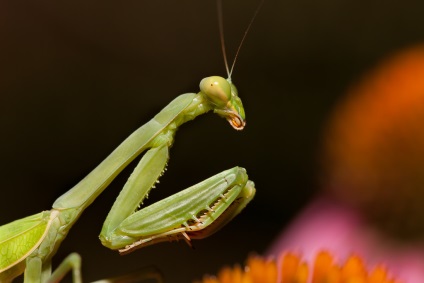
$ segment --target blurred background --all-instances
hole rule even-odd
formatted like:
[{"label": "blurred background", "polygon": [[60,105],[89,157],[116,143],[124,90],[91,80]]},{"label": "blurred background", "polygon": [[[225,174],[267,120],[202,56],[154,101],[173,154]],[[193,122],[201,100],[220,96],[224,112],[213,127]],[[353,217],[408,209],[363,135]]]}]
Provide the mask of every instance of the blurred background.
[{"label": "blurred background", "polygon": [[[161,183],[150,195],[149,201],[158,200],[231,167],[238,165],[246,168],[250,178],[256,182],[257,195],[245,211],[220,232],[206,239],[193,242],[194,250],[183,243],[165,243],[145,248],[124,257],[103,247],[97,239],[104,219],[132,169],[123,172],[83,215],[73,228],[54,259],[56,264],[72,251],[82,254],[84,280],[90,281],[126,273],[151,264],[161,269],[167,282],[189,282],[205,273],[215,273],[222,265],[242,262],[250,252],[264,253],[278,234],[313,197],[319,188],[319,155],[324,127],[333,108],[349,87],[384,58],[403,48],[424,42],[424,2],[419,0],[389,1],[280,1],[266,0],[242,48],[232,78],[244,103],[248,125],[243,132],[235,132],[226,121],[212,114],[205,115],[181,127],[176,136],[167,173],[161,179]],[[187,92],[198,92],[198,84],[203,77],[214,75],[226,76],[220,46],[215,1],[88,1],[31,1],[2,0],[0,4],[0,122],[1,189],[0,224],[6,223],[50,208],[54,200],[84,177],[133,131],[150,119],[177,95]],[[259,1],[228,0],[223,3],[225,38],[230,62]]]}]

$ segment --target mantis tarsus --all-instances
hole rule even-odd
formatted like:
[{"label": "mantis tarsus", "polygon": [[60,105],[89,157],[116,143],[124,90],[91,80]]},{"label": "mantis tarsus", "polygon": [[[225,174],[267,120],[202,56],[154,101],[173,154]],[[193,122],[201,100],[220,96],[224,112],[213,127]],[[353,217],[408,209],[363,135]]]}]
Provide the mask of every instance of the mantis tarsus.
[{"label": "mantis tarsus", "polygon": [[236,89],[230,78],[231,74],[227,66],[228,80],[218,76],[204,78],[200,83],[200,92],[180,95],[171,102],[152,119],[133,133],[90,173],[70,190],[58,198],[53,204],[52,209],[0,226],[0,282],[10,282],[17,276],[23,273],[25,282],[57,282],[72,268],[74,282],[81,282],[79,255],[72,254],[52,273],[51,260],[70,229],[83,212],[125,167],[140,154],[146,151],[121,191],[106,219],[100,234],[100,239],[103,245],[124,254],[144,246],[164,241],[184,239],[189,242],[191,238],[204,238],[217,231],[241,211],[254,196],[255,190],[253,182],[248,180],[246,172],[243,168],[237,167],[222,172],[200,183],[140,210],[139,206],[165,170],[176,130],[183,124],[211,110],[228,121],[235,130],[242,130],[245,125],[245,115],[243,106]]}]

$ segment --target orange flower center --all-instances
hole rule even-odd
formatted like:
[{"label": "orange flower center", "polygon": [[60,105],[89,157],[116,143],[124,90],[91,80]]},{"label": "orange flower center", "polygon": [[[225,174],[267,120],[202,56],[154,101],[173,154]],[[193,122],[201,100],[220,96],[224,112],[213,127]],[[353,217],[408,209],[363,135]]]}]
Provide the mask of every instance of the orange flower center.
[{"label": "orange flower center", "polygon": [[206,276],[198,283],[300,283],[402,283],[390,277],[385,267],[380,265],[369,271],[367,269],[362,259],[357,256],[351,256],[341,265],[337,264],[331,254],[327,252],[320,252],[316,257],[313,266],[311,267],[297,255],[293,253],[286,253],[282,255],[278,263],[274,260],[267,260],[258,256],[250,256],[243,270],[238,264],[232,268],[228,267],[223,268],[218,274],[218,276]]}]

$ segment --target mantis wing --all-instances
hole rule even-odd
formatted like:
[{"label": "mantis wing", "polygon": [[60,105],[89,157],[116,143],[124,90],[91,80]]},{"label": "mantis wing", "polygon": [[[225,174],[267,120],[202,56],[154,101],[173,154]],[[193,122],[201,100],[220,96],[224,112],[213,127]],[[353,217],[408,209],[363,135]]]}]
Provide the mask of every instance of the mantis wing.
[{"label": "mantis wing", "polygon": [[50,211],[45,211],[40,213],[20,219],[2,226],[0,226],[0,273],[16,265],[22,261],[38,247],[47,234],[49,227]]}]

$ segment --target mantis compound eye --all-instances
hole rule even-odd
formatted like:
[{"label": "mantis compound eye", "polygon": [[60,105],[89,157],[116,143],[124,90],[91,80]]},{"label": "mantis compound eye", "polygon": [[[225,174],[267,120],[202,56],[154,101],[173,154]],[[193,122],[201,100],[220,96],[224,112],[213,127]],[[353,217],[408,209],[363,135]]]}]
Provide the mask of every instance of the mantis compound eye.
[{"label": "mantis compound eye", "polygon": [[220,108],[225,107],[231,99],[231,87],[228,81],[222,77],[216,76],[212,76],[203,79],[200,83],[200,88],[201,92],[205,94],[208,100],[215,105]]}]

